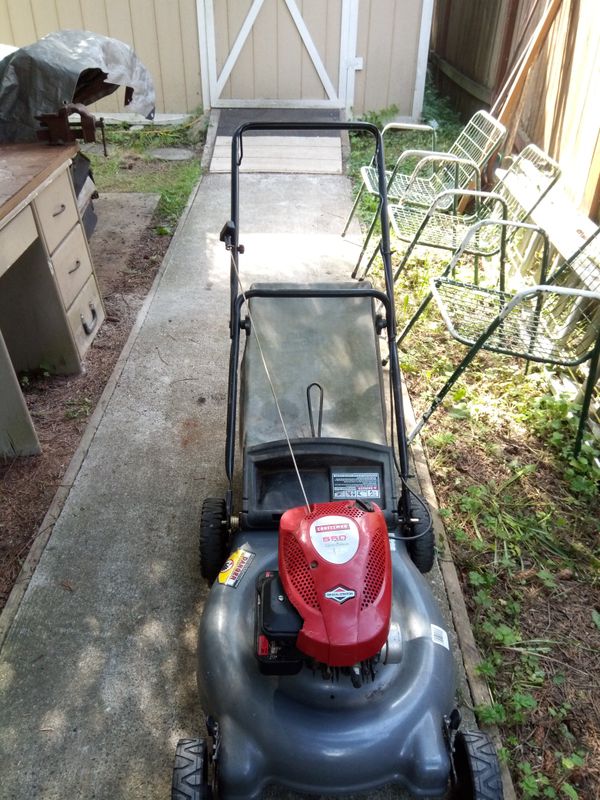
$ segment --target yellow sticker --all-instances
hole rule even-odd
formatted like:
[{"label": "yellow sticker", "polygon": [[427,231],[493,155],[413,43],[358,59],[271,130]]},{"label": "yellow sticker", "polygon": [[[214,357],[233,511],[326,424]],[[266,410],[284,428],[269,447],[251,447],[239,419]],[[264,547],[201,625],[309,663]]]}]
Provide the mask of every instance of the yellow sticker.
[{"label": "yellow sticker", "polygon": [[254,558],[255,554],[243,549],[238,549],[231,554],[223,566],[218,576],[218,583],[234,588],[238,585]]}]

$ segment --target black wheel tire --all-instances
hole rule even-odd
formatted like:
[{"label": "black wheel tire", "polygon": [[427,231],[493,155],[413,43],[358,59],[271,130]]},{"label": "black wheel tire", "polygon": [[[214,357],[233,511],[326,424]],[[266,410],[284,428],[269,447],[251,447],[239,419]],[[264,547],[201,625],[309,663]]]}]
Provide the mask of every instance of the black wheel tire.
[{"label": "black wheel tire", "polygon": [[210,800],[211,796],[208,780],[208,764],[207,745],[204,738],[182,739],[177,744],[172,783],[172,800]]},{"label": "black wheel tire", "polygon": [[486,733],[476,730],[457,732],[454,739],[454,752],[453,761],[457,779],[451,796],[453,800],[502,800],[503,792],[500,768],[494,745],[491,739]]},{"label": "black wheel tire", "polygon": [[202,576],[211,583],[215,580],[221,569],[227,555],[227,537],[225,524],[227,518],[225,501],[220,498],[208,498],[203,502],[200,530],[200,566]]},{"label": "black wheel tire", "polygon": [[[407,542],[408,552],[412,561],[420,572],[424,574],[429,572],[433,566],[435,558],[435,536],[431,527],[416,538]],[[416,536],[420,531],[416,531]]]}]

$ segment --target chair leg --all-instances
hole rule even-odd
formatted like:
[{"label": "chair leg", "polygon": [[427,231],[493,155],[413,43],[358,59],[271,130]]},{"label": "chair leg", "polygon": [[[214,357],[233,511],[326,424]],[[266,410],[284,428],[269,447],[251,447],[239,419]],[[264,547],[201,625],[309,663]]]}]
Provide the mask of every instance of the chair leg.
[{"label": "chair leg", "polygon": [[376,226],[381,206],[381,202],[378,202],[377,209],[372,219],[360,253],[351,277],[355,278],[357,274],[363,257],[367,249],[368,244]]},{"label": "chair leg", "polygon": [[419,433],[432,415],[442,402],[454,384],[458,380],[474,358],[480,348],[474,345],[468,352],[464,359],[458,366],[444,385],[435,396],[430,406],[427,410],[420,418],[417,424],[408,436],[407,441],[409,445]]},{"label": "chair leg", "polygon": [[355,213],[357,208],[365,189],[365,185],[363,181],[358,192],[351,210],[349,215],[345,223],[344,228],[341,234],[344,238],[346,234],[351,221]]},{"label": "chair leg", "polygon": [[[378,254],[380,254],[381,240],[375,248],[374,248],[366,267],[358,280],[361,281],[365,279],[373,264]],[[358,270],[358,264],[353,272],[351,277],[355,277]]]},{"label": "chair leg", "polygon": [[425,298],[421,302],[418,308],[401,332],[397,334],[396,341],[398,347],[408,334],[416,322],[425,310],[427,306],[430,302],[433,296],[430,291]]},{"label": "chair leg", "polygon": [[600,336],[599,336],[592,354],[589,366],[589,372],[583,399],[578,428],[574,449],[574,456],[577,457],[580,452],[583,440],[584,431],[588,416],[592,397],[598,374],[598,367],[600,359]]},{"label": "chair leg", "polygon": [[498,316],[470,348],[465,356],[441,389],[436,394],[429,408],[421,417],[413,430],[407,439],[409,445],[419,433],[434,412],[443,401],[452,387],[462,375],[473,360],[485,342],[498,327],[503,320]]}]

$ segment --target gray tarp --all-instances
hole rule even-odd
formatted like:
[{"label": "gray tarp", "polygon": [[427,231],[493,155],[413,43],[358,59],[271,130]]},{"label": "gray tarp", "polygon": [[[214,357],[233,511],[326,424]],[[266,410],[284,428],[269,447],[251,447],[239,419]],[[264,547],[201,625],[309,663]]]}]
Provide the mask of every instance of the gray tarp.
[{"label": "gray tarp", "polygon": [[44,113],[56,113],[64,103],[78,102],[88,104],[110,94],[120,86],[130,87],[134,92],[127,109],[141,114],[150,119],[154,117],[155,101],[154,85],[150,74],[130,47],[121,41],[86,31],[65,30],[49,34],[34,44],[20,48],[0,61],[0,143],[35,140],[39,124],[35,117]]}]

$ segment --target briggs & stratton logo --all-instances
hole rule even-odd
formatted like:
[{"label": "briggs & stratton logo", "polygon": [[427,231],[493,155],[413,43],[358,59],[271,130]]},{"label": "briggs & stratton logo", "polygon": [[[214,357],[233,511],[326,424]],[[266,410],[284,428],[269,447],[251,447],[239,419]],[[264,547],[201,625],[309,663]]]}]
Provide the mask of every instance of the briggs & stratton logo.
[{"label": "briggs & stratton logo", "polygon": [[356,596],[356,592],[342,585],[336,587],[324,593],[325,598],[333,600],[341,605]]}]

